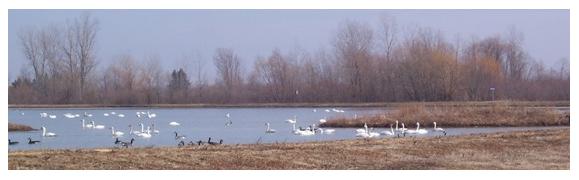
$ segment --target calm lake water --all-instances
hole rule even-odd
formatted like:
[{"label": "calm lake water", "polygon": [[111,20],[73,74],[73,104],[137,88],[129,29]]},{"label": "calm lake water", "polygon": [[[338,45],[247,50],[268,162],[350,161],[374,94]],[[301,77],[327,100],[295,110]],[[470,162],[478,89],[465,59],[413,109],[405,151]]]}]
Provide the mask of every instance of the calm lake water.
[{"label": "calm lake water", "polygon": [[[202,140],[206,142],[210,136],[213,142],[217,142],[222,138],[224,144],[240,144],[320,141],[356,138],[355,133],[355,128],[335,128],[334,134],[318,134],[311,136],[300,136],[292,134],[292,127],[286,120],[297,116],[297,126],[306,127],[313,124],[319,124],[320,118],[345,117],[361,116],[378,113],[388,109],[370,108],[337,108],[339,112],[332,111],[332,108],[179,108],[175,109],[163,108],[156,109],[130,108],[56,109],[39,109],[9,108],[9,122],[28,125],[36,129],[45,126],[48,132],[56,133],[57,137],[42,137],[42,131],[18,132],[9,132],[8,136],[13,141],[19,141],[19,144],[9,146],[9,150],[52,149],[71,149],[105,147],[116,147],[110,126],[123,133],[123,136],[117,137],[122,141],[128,141],[132,138],[136,138],[133,146],[140,147],[167,146],[176,146],[179,141],[175,139],[174,131],[186,136],[185,142]],[[554,128],[559,127],[519,127],[517,128],[445,128],[449,135],[460,135],[478,133],[487,133],[520,130]],[[139,123],[144,124],[145,129],[153,124],[159,132],[158,134],[152,133],[152,137],[148,138],[139,137],[129,133],[129,125],[133,126],[133,131],[141,130]],[[98,125],[104,125],[105,129],[82,128],[82,118],[87,124],[92,120]],[[155,118],[137,117],[135,112],[148,112],[156,114]],[[441,134],[432,132],[432,127],[425,127],[430,133],[418,136],[436,136]],[[269,123],[271,128],[276,130],[276,133],[266,133],[266,123]],[[28,144],[28,137],[42,142],[36,144]],[[63,115],[68,113],[81,115],[80,117],[68,118]],[[41,118],[41,113],[57,116],[53,119],[48,117]],[[230,114],[231,125],[226,127],[227,119],[226,114]],[[178,122],[180,126],[171,126],[169,122]],[[390,129],[374,128],[376,132]],[[92,117],[83,117],[84,112],[92,115]],[[106,112],[110,116],[103,116]],[[125,117],[118,117],[121,113]]]}]

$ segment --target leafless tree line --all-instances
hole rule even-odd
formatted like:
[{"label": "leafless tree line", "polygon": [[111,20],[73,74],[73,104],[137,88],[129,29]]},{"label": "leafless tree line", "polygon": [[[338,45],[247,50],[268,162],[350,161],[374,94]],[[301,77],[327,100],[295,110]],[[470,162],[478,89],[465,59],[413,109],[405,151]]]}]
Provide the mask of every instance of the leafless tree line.
[{"label": "leafless tree line", "polygon": [[95,48],[98,25],[96,20],[86,14],[66,24],[64,30],[54,26],[22,31],[20,37],[23,52],[29,65],[25,70],[33,75],[22,74],[9,85],[9,104],[58,104],[81,103],[116,104],[204,103],[283,103],[306,102],[316,103],[351,102],[447,101],[482,101],[496,99],[535,100],[570,100],[570,74],[568,60],[561,60],[560,68],[546,68],[541,62],[533,60],[522,47],[522,36],[513,31],[503,36],[497,35],[480,39],[475,38],[448,40],[439,32],[428,28],[400,31],[393,19],[383,18],[377,31],[367,24],[347,20],[341,24],[329,49],[312,52],[297,50],[285,53],[277,48],[264,57],[258,57],[247,74],[242,68],[242,62],[233,49],[218,48],[212,58],[216,69],[217,78],[211,83],[202,72],[202,66],[198,64],[196,72],[187,72],[186,68],[164,71],[159,57],[151,56],[139,61],[129,54],[119,56],[101,72],[94,72],[97,65]]}]

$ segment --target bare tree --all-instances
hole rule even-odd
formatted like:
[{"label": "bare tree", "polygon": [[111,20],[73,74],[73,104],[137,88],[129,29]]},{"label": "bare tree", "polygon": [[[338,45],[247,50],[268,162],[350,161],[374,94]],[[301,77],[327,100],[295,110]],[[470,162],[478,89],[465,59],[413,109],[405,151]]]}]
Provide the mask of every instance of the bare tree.
[{"label": "bare tree", "polygon": [[181,103],[281,103],[304,102],[320,103],[327,102],[422,101],[491,100],[490,88],[495,88],[497,99],[536,100],[568,100],[570,96],[570,72],[568,59],[562,60],[560,66],[549,68],[543,62],[531,58],[522,46],[523,35],[513,29],[505,36],[495,35],[462,43],[459,37],[454,41],[447,41],[440,31],[424,28],[404,32],[404,36],[399,36],[394,18],[382,17],[375,34],[370,25],[353,21],[346,21],[340,25],[328,52],[323,48],[312,53],[298,48],[285,53],[275,48],[268,56],[257,58],[248,74],[243,73],[241,60],[232,49],[217,49],[212,59],[217,71],[215,81],[207,78],[205,61],[199,53],[183,57],[183,63],[167,72],[162,66],[161,57],[152,55],[139,60],[128,54],[117,57],[112,63],[99,69],[102,75],[96,76],[94,72],[97,67],[96,54],[96,35],[99,24],[87,14],[80,17],[68,22],[64,27],[56,25],[25,29],[18,34],[27,64],[20,75],[9,84],[9,103],[48,103],[59,104],[82,103],[128,104]]},{"label": "bare tree", "polygon": [[34,79],[42,79],[42,77],[46,76],[45,68],[47,63],[42,56],[41,47],[39,40],[38,42],[39,33],[32,29],[28,29],[19,33],[19,38],[22,44],[22,51],[26,59],[32,67],[34,74]]},{"label": "bare tree", "polygon": [[155,55],[151,55],[146,57],[146,61],[144,65],[140,70],[139,77],[140,84],[142,85],[144,98],[143,102],[147,104],[156,104],[161,103],[162,94],[162,90],[164,86],[164,82],[162,74],[162,65],[160,62],[160,57]]},{"label": "bare tree", "polygon": [[349,86],[347,90],[352,100],[360,101],[369,100],[370,98],[368,92],[364,92],[372,89],[371,77],[372,67],[371,61],[372,57],[371,51],[373,47],[373,32],[368,25],[367,25],[352,21],[347,21],[341,26],[334,43],[337,58],[341,67],[342,75]]},{"label": "bare tree", "polygon": [[224,90],[226,96],[225,98],[225,102],[232,102],[231,98],[238,98],[236,93],[240,91],[238,89],[243,82],[242,81],[240,62],[239,58],[235,54],[232,49],[218,48],[213,58],[215,67],[216,66],[219,79],[218,83],[222,83],[224,86],[223,90]]},{"label": "bare tree", "polygon": [[85,84],[88,74],[91,73],[96,65],[95,53],[96,35],[98,28],[98,24],[97,20],[92,18],[89,14],[83,14],[82,16],[76,19],[72,20],[72,22],[67,25],[65,41],[63,49],[65,57],[68,61],[68,65],[70,70],[73,75],[74,79],[78,79],[79,92],[78,95],[79,101],[82,102],[83,100]]}]

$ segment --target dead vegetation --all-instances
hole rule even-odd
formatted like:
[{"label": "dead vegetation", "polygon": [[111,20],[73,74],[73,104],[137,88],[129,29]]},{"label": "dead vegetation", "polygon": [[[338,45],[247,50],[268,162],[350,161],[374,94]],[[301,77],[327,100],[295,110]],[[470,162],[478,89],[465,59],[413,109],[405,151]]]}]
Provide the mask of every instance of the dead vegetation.
[{"label": "dead vegetation", "polygon": [[12,123],[8,123],[8,130],[9,132],[14,131],[31,131],[36,130],[29,126],[25,125]]},{"label": "dead vegetation", "polygon": [[344,117],[332,119],[320,125],[323,127],[362,127],[366,122],[369,126],[378,127],[388,127],[396,121],[407,124],[407,126],[414,127],[416,122],[418,122],[429,127],[433,127],[433,122],[437,122],[439,126],[448,127],[483,127],[508,126],[512,127],[521,126],[556,126],[569,125],[569,118],[568,113],[563,113],[551,108],[540,108],[534,107],[514,106],[506,102],[501,103],[497,103],[486,106],[430,106],[419,104],[410,104],[403,106],[397,107],[394,111],[372,116],[354,118],[352,117]]},{"label": "dead vegetation", "polygon": [[390,138],[365,140],[361,139],[324,142],[273,144],[248,145],[198,146],[182,148],[91,149],[85,150],[60,150],[26,151],[8,152],[8,163],[9,169],[167,169],[570,169],[570,132],[568,128],[554,130],[545,130],[462,136],[415,138]]},{"label": "dead vegetation", "polygon": [[396,108],[417,105],[421,105],[427,107],[462,107],[466,106],[473,107],[486,107],[498,104],[505,104],[512,107],[569,107],[570,105],[569,101],[450,101],[446,102],[395,102],[373,103],[240,103],[218,104],[205,103],[191,104],[8,104],[9,108],[97,108],[102,107],[111,108],[134,107],[159,108],[249,108],[272,107],[305,107],[317,108],[340,107],[391,107]]}]

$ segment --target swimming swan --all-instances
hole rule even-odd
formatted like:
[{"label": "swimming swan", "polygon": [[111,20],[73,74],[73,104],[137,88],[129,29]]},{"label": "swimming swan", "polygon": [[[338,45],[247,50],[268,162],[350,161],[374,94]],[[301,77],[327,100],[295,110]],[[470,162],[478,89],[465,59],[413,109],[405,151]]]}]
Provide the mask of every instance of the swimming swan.
[{"label": "swimming swan", "polygon": [[270,127],[270,123],[269,123],[264,124],[268,127],[267,128],[265,132],[268,133],[274,133],[277,131],[275,129],[271,129]]},{"label": "swimming swan", "polygon": [[92,127],[94,129],[103,129],[106,127],[103,125],[95,125],[95,122],[93,121],[91,121]]},{"label": "swimming swan", "polygon": [[123,136],[125,134],[123,132],[119,131],[115,131],[115,130],[114,126],[111,126],[112,135],[115,137]]},{"label": "swimming swan", "polygon": [[42,131],[42,136],[45,137],[56,137],[56,134],[51,132],[47,132],[46,128],[43,126],[41,127]]},{"label": "swimming swan", "polygon": [[428,132],[428,131],[424,129],[420,129],[420,125],[418,121],[416,124],[417,124],[416,130],[406,130],[405,132],[409,134],[427,134]]},{"label": "swimming swan", "polygon": [[393,126],[394,125],[390,124],[390,131],[383,131],[379,134],[390,136],[394,136],[395,134],[395,130],[394,132]]},{"label": "swimming swan", "polygon": [[82,127],[85,128],[92,128],[93,126],[93,125],[89,123],[90,124],[85,124],[85,120],[83,119],[81,120],[82,124]]}]

